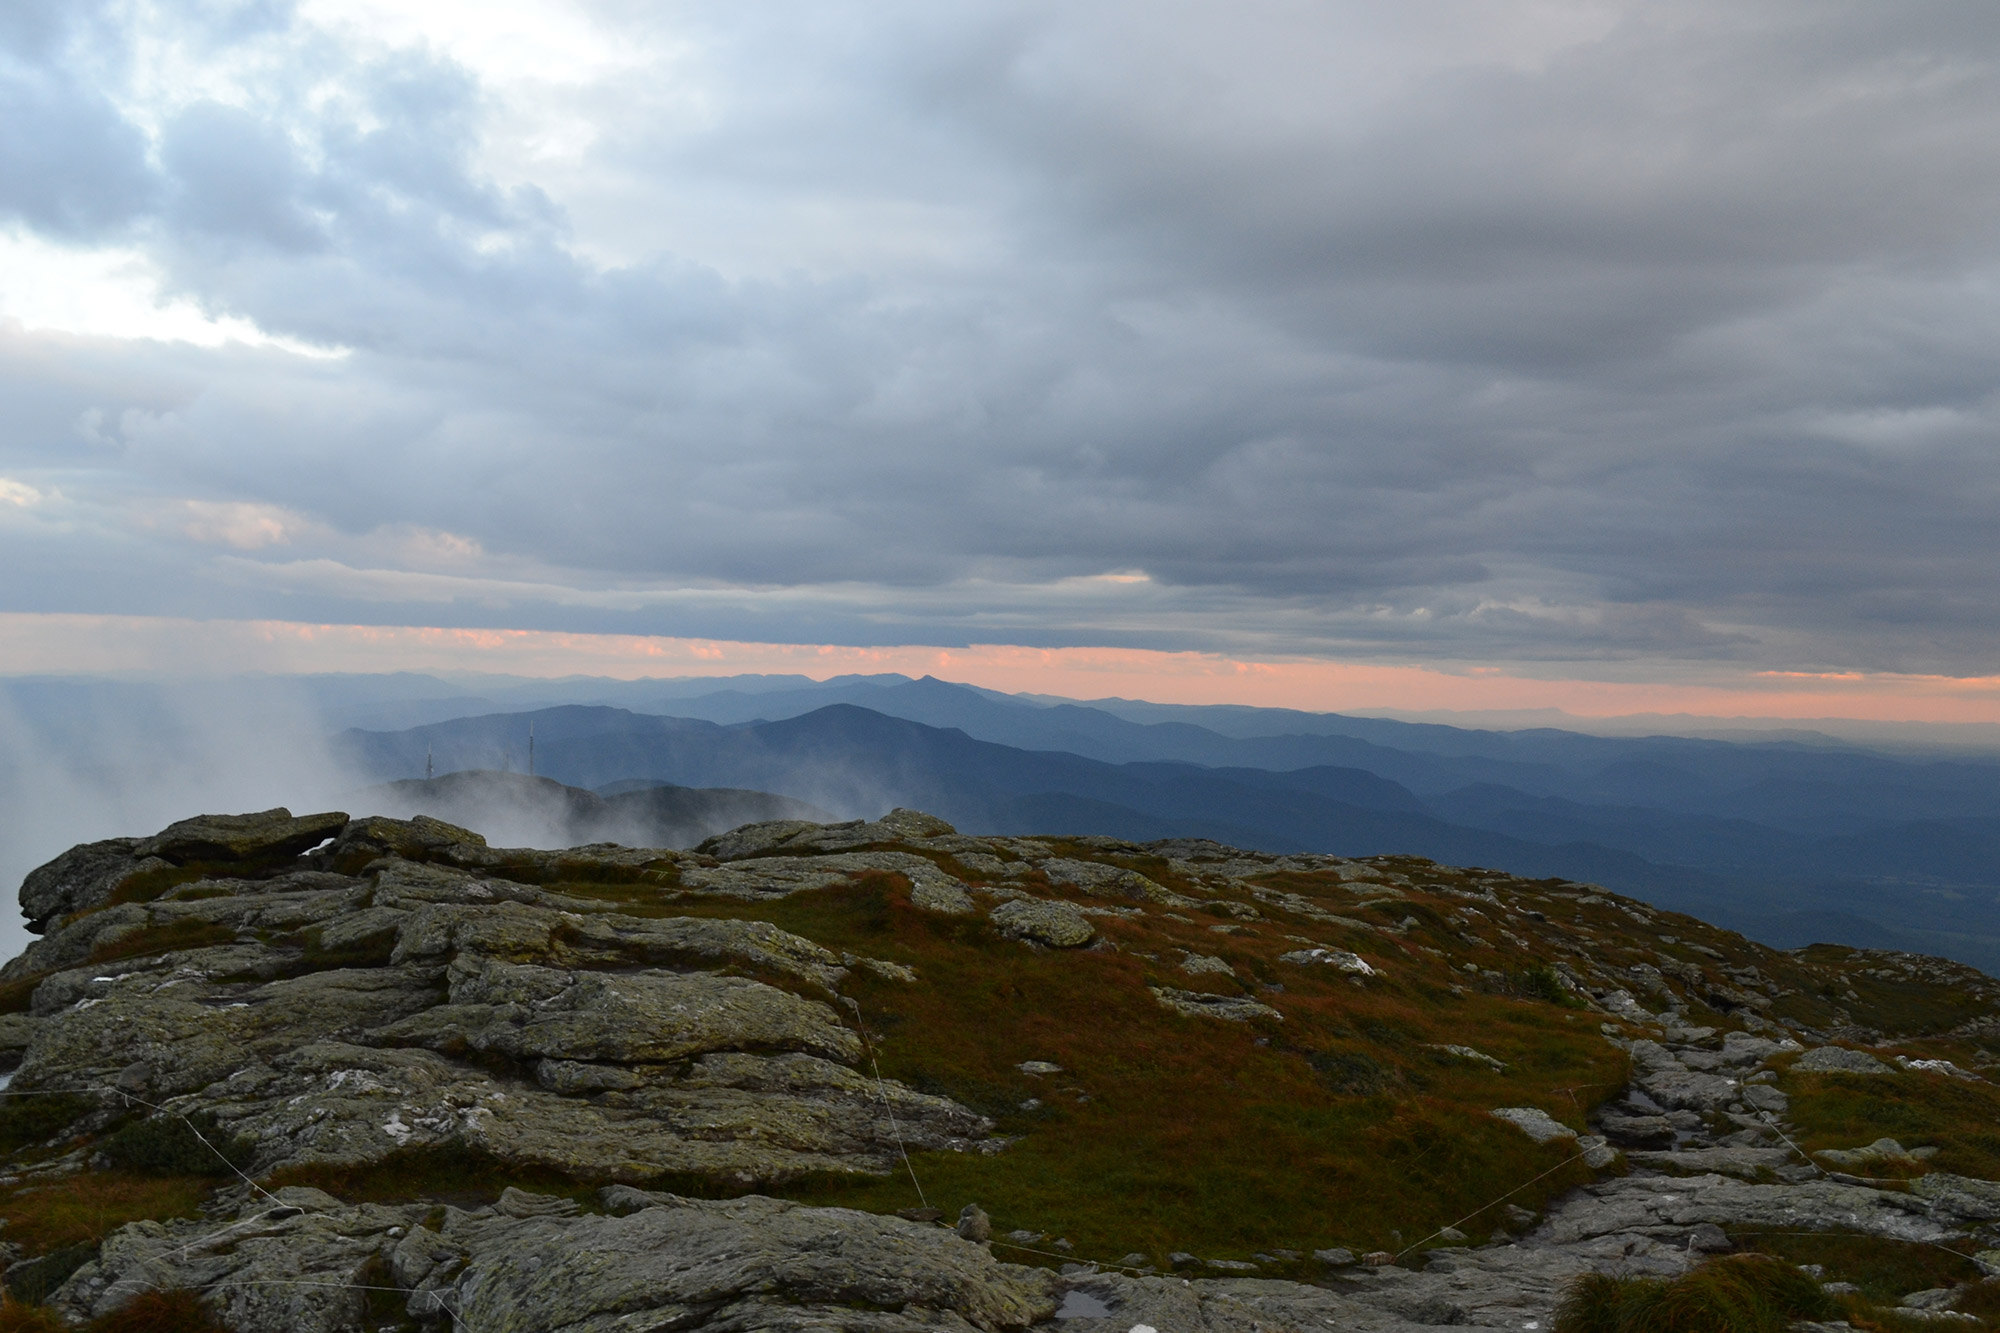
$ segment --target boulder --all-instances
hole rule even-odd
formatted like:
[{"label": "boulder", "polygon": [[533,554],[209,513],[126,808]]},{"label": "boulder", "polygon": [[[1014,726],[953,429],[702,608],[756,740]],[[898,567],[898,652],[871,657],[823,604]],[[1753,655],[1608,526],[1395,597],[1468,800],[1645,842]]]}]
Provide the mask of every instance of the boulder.
[{"label": "boulder", "polygon": [[1039,867],[1052,883],[1078,888],[1092,894],[1122,897],[1136,901],[1148,901],[1171,907],[1188,907],[1196,905],[1196,901],[1174,892],[1138,872],[1105,863],[1081,861],[1067,858],[1050,858],[1040,862]]},{"label": "boulder", "polygon": [[1894,1072],[1891,1066],[1867,1053],[1837,1046],[1822,1046],[1807,1051],[1793,1063],[1792,1069],[1797,1072],[1822,1073],[1886,1074]]},{"label": "boulder", "polygon": [[374,815],[350,820],[323,854],[324,863],[350,871],[359,871],[378,858],[394,856],[413,862],[462,860],[487,848],[483,835],[429,816],[418,815],[406,820]]},{"label": "boulder", "polygon": [[1490,1115],[1514,1126],[1538,1143],[1545,1144],[1561,1140],[1573,1140],[1578,1137],[1576,1131],[1562,1124],[1539,1108],[1525,1107],[1494,1108]]},{"label": "boulder", "polygon": [[1671,1147],[1676,1140],[1676,1130],[1670,1121],[1660,1115],[1629,1115],[1606,1110],[1600,1117],[1599,1123],[1607,1140],[1627,1148],[1638,1149],[1662,1149]]},{"label": "boulder", "polygon": [[1780,1089],[1763,1084],[1745,1085],[1740,1091],[1743,1102],[1755,1110],[1782,1116],[1789,1110],[1789,1098]]},{"label": "boulder", "polygon": [[1883,1137],[1866,1146],[1853,1149],[1831,1149],[1816,1151],[1813,1155],[1816,1160],[1835,1169],[1862,1174],[1889,1165],[1907,1167],[1935,1156],[1939,1150],[1935,1147],[1906,1148],[1894,1138]]},{"label": "boulder", "polygon": [[1180,970],[1191,975],[1217,975],[1234,977],[1235,971],[1225,960],[1214,956],[1189,952],[1184,954],[1179,966]]},{"label": "boulder", "polygon": [[1095,934],[1095,929],[1081,912],[1067,903],[1033,898],[1019,898],[1000,903],[989,913],[989,917],[1002,934],[1027,942],[1055,948],[1075,948],[1089,943]]},{"label": "boulder", "polygon": [[194,861],[261,863],[287,861],[341,833],[350,820],[344,812],[332,812],[296,817],[281,807],[253,814],[235,815],[202,815],[174,823],[141,845],[140,853],[161,858],[178,865]]},{"label": "boulder", "polygon": [[29,920],[28,929],[40,935],[57,919],[105,903],[125,879],[150,865],[165,868],[168,863],[141,853],[142,838],[119,838],[78,845],[26,874],[18,893],[22,912]]},{"label": "boulder", "polygon": [[1775,1040],[1739,1031],[1731,1031],[1724,1036],[1721,1054],[1723,1063],[1734,1066],[1752,1066],[1769,1060],[1777,1055],[1801,1050],[1799,1043],[1789,1039]]},{"label": "boulder", "polygon": [[913,905],[921,909],[948,915],[969,915],[978,911],[975,903],[963,884],[942,872],[934,871],[931,875],[912,876],[913,884],[911,898]]}]

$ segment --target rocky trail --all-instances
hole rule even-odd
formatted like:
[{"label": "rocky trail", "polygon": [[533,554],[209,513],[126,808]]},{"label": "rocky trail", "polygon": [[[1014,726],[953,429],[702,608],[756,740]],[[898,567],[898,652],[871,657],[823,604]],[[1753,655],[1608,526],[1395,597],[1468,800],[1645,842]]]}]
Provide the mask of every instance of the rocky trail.
[{"label": "rocky trail", "polygon": [[[146,1292],[191,1289],[229,1330],[1001,1330],[1547,1329],[1565,1285],[1584,1272],[1677,1274],[1711,1254],[1833,1238],[1841,1255],[1818,1266],[1857,1319],[1972,1328],[1987,1266],[2000,1273],[2000,1185],[1981,1177],[2000,1112],[1981,1044],[2000,1018],[1992,981],[1942,961],[1848,950],[1781,954],[1585,886],[1387,858],[1271,857],[1195,842],[972,838],[912,811],[864,824],[753,824],[684,853],[603,845],[553,852],[499,848],[443,822],[270,813],[189,820],[153,836],[79,846],[28,877],[20,901],[43,937],[0,971],[0,1058],[14,1067],[0,1107],[0,1250],[7,1288],[79,1326],[111,1319]],[[62,1200],[95,1200],[95,1224],[64,1231]],[[1936,1285],[1893,1290],[1881,1254]],[[1936,1142],[1859,1132],[1934,1122]],[[1073,996],[1081,1021],[1035,998]]]}]

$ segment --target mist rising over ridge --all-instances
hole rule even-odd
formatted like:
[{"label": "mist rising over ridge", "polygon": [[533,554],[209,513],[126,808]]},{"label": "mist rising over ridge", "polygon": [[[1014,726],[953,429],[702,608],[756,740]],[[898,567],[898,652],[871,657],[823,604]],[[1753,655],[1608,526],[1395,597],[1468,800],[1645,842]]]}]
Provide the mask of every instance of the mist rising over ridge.
[{"label": "mist rising over ridge", "polygon": [[765,792],[731,788],[690,788],[639,779],[607,784],[600,792],[522,773],[473,769],[450,772],[433,778],[400,779],[354,792],[342,802],[354,812],[405,818],[421,813],[479,833],[492,845],[552,849],[602,843],[645,848],[686,848],[741,825],[777,820],[830,821],[834,816],[817,806]]}]

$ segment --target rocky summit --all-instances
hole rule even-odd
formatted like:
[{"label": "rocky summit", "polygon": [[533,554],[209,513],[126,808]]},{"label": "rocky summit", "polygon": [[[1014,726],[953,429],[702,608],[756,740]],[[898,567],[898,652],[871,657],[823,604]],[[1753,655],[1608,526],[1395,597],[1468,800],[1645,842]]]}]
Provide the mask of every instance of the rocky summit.
[{"label": "rocky summit", "polygon": [[446,822],[276,811],[190,819],[157,833],[78,846],[26,877],[19,899],[40,939],[0,971],[0,1243],[10,1327],[314,1330],[1072,1330],[1547,1329],[1569,1285],[1586,1273],[1677,1275],[1725,1252],[1758,1252],[1811,1273],[1854,1327],[1987,1326],[2000,1305],[1999,1062],[2000,984],[1956,963],[1824,946],[1784,953],[1588,885],[1396,857],[1270,856],[1197,840],[971,837],[911,810],[863,823],[753,823],[683,851],[602,844],[555,851],[501,848]]}]

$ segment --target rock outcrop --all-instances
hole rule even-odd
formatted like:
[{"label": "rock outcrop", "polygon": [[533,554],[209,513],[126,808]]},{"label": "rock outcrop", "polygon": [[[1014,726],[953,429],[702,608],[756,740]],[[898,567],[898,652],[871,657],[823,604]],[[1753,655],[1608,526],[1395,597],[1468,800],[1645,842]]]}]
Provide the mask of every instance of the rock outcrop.
[{"label": "rock outcrop", "polygon": [[[35,873],[23,891],[49,933],[0,972],[0,983],[34,981],[13,1088],[92,1095],[112,1086],[176,1112],[203,1107],[249,1146],[247,1168],[257,1175],[310,1164],[364,1166],[405,1150],[453,1146],[514,1166],[634,1182],[683,1171],[767,1184],[818,1171],[884,1171],[906,1146],[976,1151],[989,1145],[990,1123],[958,1104],[861,1074],[862,1041],[836,995],[847,968],[832,951],[763,922],[662,915],[646,903],[608,904],[489,873],[560,876],[575,853],[494,852],[476,834],[439,823],[273,813],[186,821],[153,839],[83,847]],[[637,873],[670,882],[685,863],[673,852],[647,852]],[[150,874],[157,896],[120,902],[121,889]],[[173,869],[195,862],[226,864],[174,883]]]}]

